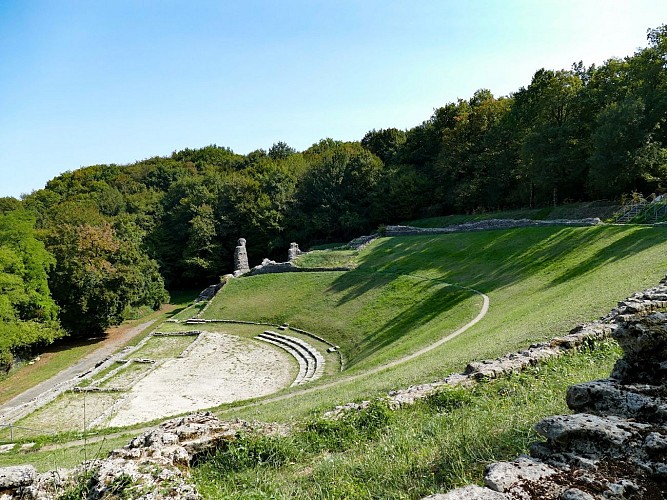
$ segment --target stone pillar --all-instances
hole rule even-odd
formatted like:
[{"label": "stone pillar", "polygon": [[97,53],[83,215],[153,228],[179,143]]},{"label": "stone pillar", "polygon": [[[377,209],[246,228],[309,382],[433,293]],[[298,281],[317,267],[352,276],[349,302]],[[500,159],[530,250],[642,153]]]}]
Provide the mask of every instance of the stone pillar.
[{"label": "stone pillar", "polygon": [[250,270],[248,262],[248,259],[246,247],[246,241],[243,237],[238,240],[238,244],[235,250],[235,270],[234,275],[237,276],[245,273]]},{"label": "stone pillar", "polygon": [[298,244],[296,242],[292,242],[288,251],[288,261],[290,262],[292,261],[298,256],[302,253],[299,248]]}]

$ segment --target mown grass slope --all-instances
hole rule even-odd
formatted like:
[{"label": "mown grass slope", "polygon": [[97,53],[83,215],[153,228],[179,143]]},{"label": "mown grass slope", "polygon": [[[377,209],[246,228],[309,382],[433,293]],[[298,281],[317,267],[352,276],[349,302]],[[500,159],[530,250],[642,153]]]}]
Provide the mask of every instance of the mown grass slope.
[{"label": "mown grass slope", "polygon": [[462,368],[469,359],[493,357],[537,341],[565,333],[579,322],[592,319],[604,313],[618,301],[634,291],[655,284],[667,269],[667,228],[603,226],[584,228],[543,227],[430,236],[381,238],[359,254],[357,269],[343,273],[309,273],[256,276],[234,280],[225,287],[205,313],[204,317],[285,322],[315,332],[340,345],[348,358],[350,369],[360,371],[412,351],[448,333],[457,325],[451,321],[456,316],[461,323],[477,314],[482,300],[464,286],[488,294],[491,300],[491,309],[483,322],[449,344],[441,353],[443,369]]},{"label": "mown grass slope", "polygon": [[[316,416],[322,409],[354,399],[367,399],[385,390],[440,377],[463,368],[467,361],[492,357],[521,348],[534,341],[565,334],[579,322],[594,319],[633,292],[656,284],[667,268],[667,228],[606,226],[589,228],[535,228],[399,238],[382,238],[357,256],[358,269],[345,274],[284,275],[235,280],[217,298],[207,315],[293,323],[340,341],[348,351],[352,367],[330,386],[253,406],[219,410],[220,415],[296,421],[297,431],[286,438],[246,437],[195,469],[195,481],[206,498],[416,498],[471,482],[479,482],[486,463],[509,459],[527,451],[528,444],[537,438],[531,427],[545,415],[568,412],[563,400],[568,384],[607,376],[620,351],[609,341],[595,350],[553,360],[526,373],[479,386],[467,393],[454,390],[398,412],[390,412],[379,403],[340,422],[327,423]],[[363,373],[452,331],[479,308],[478,296],[451,298],[452,289],[446,283],[468,286],[489,295],[492,307],[484,319],[462,335],[411,362],[365,377]],[[365,321],[371,316],[382,321]]]}]

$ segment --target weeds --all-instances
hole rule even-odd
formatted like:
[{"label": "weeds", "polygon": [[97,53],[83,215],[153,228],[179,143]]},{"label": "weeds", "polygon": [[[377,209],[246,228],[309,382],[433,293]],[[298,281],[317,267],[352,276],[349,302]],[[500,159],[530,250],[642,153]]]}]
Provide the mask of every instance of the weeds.
[{"label": "weeds", "polygon": [[437,491],[443,491],[472,482],[480,482],[484,468],[488,462],[511,459],[527,451],[529,444],[538,439],[532,427],[543,416],[565,412],[565,390],[571,384],[608,375],[620,351],[613,341],[604,341],[590,348],[553,360],[520,374],[478,384],[473,389],[443,388],[419,404],[396,411],[390,411],[385,400],[377,400],[364,410],[347,412],[338,420],[317,419],[305,422],[298,431],[287,437],[249,437],[238,440],[227,449],[195,469],[194,478],[200,491],[209,498],[420,498]]}]

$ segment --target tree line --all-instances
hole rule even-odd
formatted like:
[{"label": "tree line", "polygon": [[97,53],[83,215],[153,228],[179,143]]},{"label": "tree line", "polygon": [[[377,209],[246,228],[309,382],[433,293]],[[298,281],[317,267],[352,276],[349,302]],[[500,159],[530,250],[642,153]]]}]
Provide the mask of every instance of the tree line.
[{"label": "tree line", "polygon": [[573,65],[570,70],[537,70],[528,86],[501,98],[486,90],[436,109],[428,120],[406,131],[393,128],[369,131],[360,141],[346,142],[324,139],[300,153],[283,142],[242,155],[216,145],[180,151],[126,165],[96,165],[65,173],[49,181],[45,187],[19,199],[0,199],[0,353],[7,359],[25,346],[49,342],[63,335],[94,335],[123,320],[134,308],[157,307],[168,298],[166,289],[201,287],[230,271],[235,243],[240,236],[248,239],[251,264],[268,255],[282,258],[291,240],[306,246],[330,241],[345,241],[385,224],[427,216],[551,205],[571,201],[618,198],[630,192],[657,193],[664,191],[667,174],[667,25],[648,31],[648,45],[628,57],[610,59],[600,66]]}]

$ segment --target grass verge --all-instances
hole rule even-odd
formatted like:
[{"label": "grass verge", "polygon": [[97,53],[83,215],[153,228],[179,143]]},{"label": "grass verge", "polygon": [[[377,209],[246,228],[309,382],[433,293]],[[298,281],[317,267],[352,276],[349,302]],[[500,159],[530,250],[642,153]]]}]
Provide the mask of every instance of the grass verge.
[{"label": "grass verge", "polygon": [[567,412],[564,401],[566,388],[571,384],[606,376],[621,352],[614,342],[600,343],[596,348],[555,359],[521,374],[478,385],[473,390],[448,389],[412,407],[393,412],[380,402],[359,413],[354,413],[339,422],[314,419],[301,421],[298,431],[287,437],[246,436],[230,445],[194,470],[194,480],[205,498],[417,498],[472,482],[479,483],[485,466],[488,462],[511,459],[527,450],[528,444],[538,438],[531,427],[543,416]]}]

